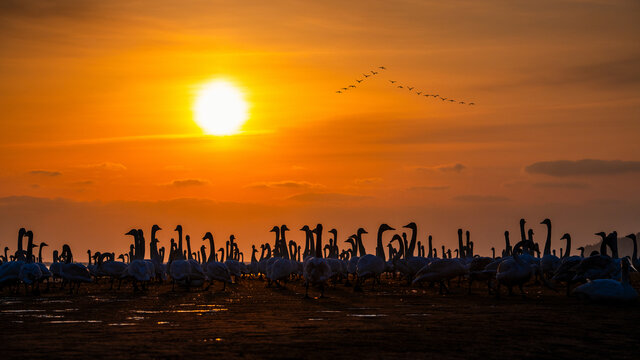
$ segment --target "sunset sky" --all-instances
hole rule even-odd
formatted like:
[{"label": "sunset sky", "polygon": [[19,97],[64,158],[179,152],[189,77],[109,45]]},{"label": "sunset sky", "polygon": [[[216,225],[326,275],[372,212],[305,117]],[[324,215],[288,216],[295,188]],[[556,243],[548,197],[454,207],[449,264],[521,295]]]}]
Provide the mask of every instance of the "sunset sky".
[{"label": "sunset sky", "polygon": [[[525,217],[541,243],[547,233],[540,221],[549,216],[553,220],[555,248],[564,232],[572,233],[575,247],[596,241],[593,232],[618,230],[620,235],[640,231],[640,137],[640,3],[636,1],[317,1],[154,1],[0,1],[0,106],[2,110],[0,149],[0,245],[14,249],[18,227],[33,229],[36,242],[45,241],[55,249],[67,241],[81,260],[87,248],[124,252],[131,238],[122,235],[134,226],[148,231],[155,222],[164,229],[157,236],[166,247],[176,225],[181,223],[199,247],[203,233],[210,230],[219,242],[234,234],[246,256],[250,256],[250,245],[272,240],[271,226],[286,224],[293,230],[289,238],[304,242],[301,225],[322,222],[327,230],[335,226],[342,241],[361,226],[367,228],[366,247],[373,252],[377,226],[384,221],[397,228],[411,221],[417,222],[421,241],[433,233],[435,247],[455,245],[457,228],[469,229],[477,249],[487,253],[492,245],[502,250],[504,229],[518,236],[518,219]],[[223,137],[206,135],[194,121],[193,106],[200,87],[215,79],[225,79],[244,93],[251,114],[239,134]],[[415,95],[417,90],[477,104],[461,105]],[[387,68],[342,94],[335,93],[381,65]],[[388,80],[415,87],[413,92],[393,86]]]}]

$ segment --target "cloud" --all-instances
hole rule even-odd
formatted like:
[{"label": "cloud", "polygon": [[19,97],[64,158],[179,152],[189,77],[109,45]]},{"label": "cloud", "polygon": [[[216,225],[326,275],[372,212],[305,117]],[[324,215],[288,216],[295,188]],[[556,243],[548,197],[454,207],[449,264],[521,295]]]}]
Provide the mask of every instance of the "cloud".
[{"label": "cloud", "polygon": [[127,169],[127,167],[122,164],[118,163],[108,162],[102,162],[104,163],[90,164],[82,166],[81,165],[82,168],[91,169],[103,170],[114,171],[123,171]]},{"label": "cloud", "polygon": [[540,188],[551,188],[572,189],[584,189],[589,187],[589,183],[577,182],[538,182],[532,184],[533,187]]},{"label": "cloud", "polygon": [[589,159],[581,160],[561,160],[537,162],[525,167],[525,172],[533,174],[542,174],[557,177],[585,175],[608,175],[635,172],[640,172],[640,161],[605,160]]},{"label": "cloud", "polygon": [[324,188],[324,185],[305,181],[283,180],[284,181],[268,182],[263,182],[251,184],[247,186],[248,188],[265,189],[303,189],[320,188]]},{"label": "cloud", "polygon": [[431,186],[416,186],[408,188],[409,191],[440,191],[449,189],[451,187],[448,185],[435,185]]},{"label": "cloud", "polygon": [[492,195],[461,195],[459,196],[455,196],[453,199],[457,201],[468,202],[503,202],[510,201],[510,199],[506,197],[502,196]]},{"label": "cloud", "polygon": [[39,176],[56,177],[62,175],[62,173],[58,171],[40,170],[33,170],[28,172],[30,173],[28,174]]},{"label": "cloud", "polygon": [[203,186],[209,184],[209,181],[201,179],[176,179],[167,184],[168,186],[179,187],[180,187]]},{"label": "cloud", "polygon": [[77,187],[89,186],[95,184],[95,182],[91,180],[87,180],[83,181],[80,181],[74,182],[70,185],[79,186]]},{"label": "cloud", "polygon": [[307,193],[303,193],[291,196],[286,199],[291,200],[305,202],[342,202],[357,201],[362,200],[368,198],[367,196],[356,195],[340,193],[320,193],[311,192]]},{"label": "cloud", "polygon": [[466,166],[460,163],[456,163],[454,164],[445,164],[429,167],[415,167],[416,171],[421,172],[432,172],[437,171],[447,173],[459,173],[463,171],[463,170],[467,168]]},{"label": "cloud", "polygon": [[382,180],[383,179],[378,177],[374,177],[372,178],[365,178],[355,179],[354,182],[355,184],[360,185],[370,185],[381,182]]}]

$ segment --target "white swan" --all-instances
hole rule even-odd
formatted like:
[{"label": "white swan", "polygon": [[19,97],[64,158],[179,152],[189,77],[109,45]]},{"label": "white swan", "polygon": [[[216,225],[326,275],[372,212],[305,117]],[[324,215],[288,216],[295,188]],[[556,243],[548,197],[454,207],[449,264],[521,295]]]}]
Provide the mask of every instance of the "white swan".
[{"label": "white swan", "polygon": [[204,235],[203,240],[209,240],[210,246],[210,254],[208,259],[203,265],[203,269],[209,281],[209,283],[205,290],[208,290],[214,280],[223,282],[223,291],[227,290],[226,289],[226,283],[231,283],[231,278],[229,270],[225,264],[221,262],[215,261],[215,247],[214,240],[213,236],[211,232],[208,232]]},{"label": "white swan", "polygon": [[332,271],[326,260],[322,258],[322,225],[318,224],[316,228],[318,231],[316,232],[315,257],[309,257],[303,261],[303,276],[305,280],[305,298],[309,298],[308,293],[309,285],[315,285],[319,286],[321,291],[320,298],[324,297],[324,288],[325,284],[331,276]]},{"label": "white swan", "polygon": [[444,290],[448,291],[444,283],[444,282],[459,276],[465,275],[467,271],[462,262],[457,259],[446,258],[444,259],[437,259],[432,261],[417,272],[412,283],[413,284],[419,283],[424,281],[433,282],[438,282],[440,286],[439,294],[442,294]]},{"label": "white swan", "polygon": [[378,230],[377,237],[376,255],[372,255],[368,254],[361,257],[358,261],[356,273],[357,273],[358,278],[356,286],[356,290],[360,290],[360,284],[370,277],[374,278],[374,282],[380,282],[380,275],[385,271],[385,261],[384,248],[382,244],[382,234],[386,231],[395,229],[386,224],[381,224]]},{"label": "white swan", "polygon": [[522,287],[524,283],[528,282],[535,273],[534,265],[531,264],[522,259],[523,256],[518,254],[525,242],[521,241],[514,247],[512,256],[503,260],[498,266],[496,274],[497,287],[495,295],[500,296],[500,286],[503,285],[507,286],[510,295],[512,292],[512,287],[517,285],[524,296],[524,291]]},{"label": "white swan", "polygon": [[629,278],[629,262],[625,257],[621,262],[622,273],[621,276],[621,281],[610,279],[599,279],[590,281],[587,283],[579,286],[572,292],[579,297],[593,301],[612,302],[626,302],[635,300],[639,297],[637,291],[630,285]]},{"label": "white swan", "polygon": [[[541,223],[547,225],[547,236],[543,252],[543,256],[540,260],[540,269],[543,276],[551,277],[553,275],[560,265],[560,258],[559,258],[551,253],[551,232],[552,228],[550,219],[546,218]],[[570,249],[567,249],[567,254],[569,253]]]}]

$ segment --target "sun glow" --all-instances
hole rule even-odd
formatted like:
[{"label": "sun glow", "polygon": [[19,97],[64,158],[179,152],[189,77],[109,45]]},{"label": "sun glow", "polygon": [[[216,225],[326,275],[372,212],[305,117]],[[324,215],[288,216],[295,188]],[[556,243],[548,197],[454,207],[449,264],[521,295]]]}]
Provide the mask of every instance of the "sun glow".
[{"label": "sun glow", "polygon": [[231,135],[239,133],[242,126],[248,118],[248,105],[244,98],[243,94],[239,89],[229,82],[222,80],[215,80],[204,85],[199,91],[193,109],[195,122],[202,128],[205,133],[212,135]]}]

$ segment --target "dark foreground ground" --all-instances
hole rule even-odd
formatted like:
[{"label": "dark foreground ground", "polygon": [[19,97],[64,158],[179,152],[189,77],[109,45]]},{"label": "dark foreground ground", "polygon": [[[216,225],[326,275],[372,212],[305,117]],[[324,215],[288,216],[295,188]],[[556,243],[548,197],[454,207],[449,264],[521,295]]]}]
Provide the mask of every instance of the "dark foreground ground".
[{"label": "dark foreground ground", "polygon": [[474,289],[474,295],[466,295],[466,289],[453,286],[451,294],[442,296],[430,288],[409,288],[398,282],[383,278],[383,285],[374,290],[368,284],[362,294],[340,285],[327,290],[325,299],[302,300],[304,289],[301,283],[288,284],[287,289],[265,288],[265,282],[246,279],[222,292],[219,284],[215,284],[216,292],[172,290],[170,285],[154,285],[147,292],[134,294],[129,284],[118,291],[108,291],[108,285],[92,284],[82,287],[78,296],[57,290],[38,296],[10,295],[6,289],[0,298],[0,358],[194,358],[325,358],[430,358],[463,359],[471,358],[532,359],[612,359],[637,358],[640,344],[640,309],[638,304],[622,306],[586,304],[536,286],[527,287],[528,297],[506,296],[499,300],[487,295],[481,285]]}]

